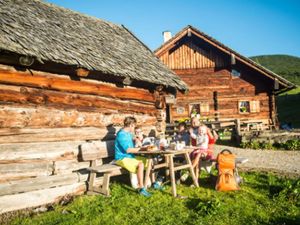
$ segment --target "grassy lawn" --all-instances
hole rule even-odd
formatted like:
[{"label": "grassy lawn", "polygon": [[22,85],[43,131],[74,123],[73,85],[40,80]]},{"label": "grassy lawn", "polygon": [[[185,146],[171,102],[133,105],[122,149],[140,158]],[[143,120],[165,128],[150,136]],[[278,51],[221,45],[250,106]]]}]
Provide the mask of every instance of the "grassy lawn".
[{"label": "grassy lawn", "polygon": [[300,128],[300,87],[296,88],[298,89],[294,89],[288,92],[276,97],[277,109],[279,121],[282,123],[285,122],[291,122],[294,128]]},{"label": "grassy lawn", "polygon": [[189,197],[185,199],[176,199],[171,196],[170,185],[164,192],[156,191],[151,191],[154,195],[148,199],[139,195],[128,186],[124,184],[116,183],[112,183],[112,196],[109,198],[101,196],[82,196],[78,197],[71,203],[65,206],[56,205],[52,211],[31,216],[17,218],[10,224],[123,224],[191,224],[300,224],[300,180],[296,180],[279,178],[271,174],[255,173],[241,173],[245,181],[240,191],[224,193],[214,191],[215,177],[211,177],[207,174],[202,174],[201,179],[200,188],[195,188],[189,187],[188,183],[177,186],[179,195]]}]

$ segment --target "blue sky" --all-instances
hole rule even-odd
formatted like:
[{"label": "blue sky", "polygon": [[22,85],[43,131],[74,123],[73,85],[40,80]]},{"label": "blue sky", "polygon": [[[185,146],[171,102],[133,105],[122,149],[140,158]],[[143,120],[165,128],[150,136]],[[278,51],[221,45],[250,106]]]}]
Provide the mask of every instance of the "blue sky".
[{"label": "blue sky", "polygon": [[154,50],[162,44],[162,31],[169,30],[174,35],[186,26],[191,25],[221,42],[236,51],[246,56],[251,56],[267,54],[287,54],[300,57],[300,0],[45,0],[57,5],[118,24],[123,24],[151,49]]}]

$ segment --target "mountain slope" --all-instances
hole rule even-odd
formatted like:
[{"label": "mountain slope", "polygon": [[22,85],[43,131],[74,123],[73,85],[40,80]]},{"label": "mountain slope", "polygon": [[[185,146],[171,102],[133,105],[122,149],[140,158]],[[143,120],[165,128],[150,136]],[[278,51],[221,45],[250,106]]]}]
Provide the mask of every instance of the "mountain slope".
[{"label": "mountain slope", "polygon": [[250,59],[272,71],[292,82],[296,84],[296,85],[300,85],[300,58],[298,57],[286,55],[264,55],[260,56],[256,56],[250,57]]}]

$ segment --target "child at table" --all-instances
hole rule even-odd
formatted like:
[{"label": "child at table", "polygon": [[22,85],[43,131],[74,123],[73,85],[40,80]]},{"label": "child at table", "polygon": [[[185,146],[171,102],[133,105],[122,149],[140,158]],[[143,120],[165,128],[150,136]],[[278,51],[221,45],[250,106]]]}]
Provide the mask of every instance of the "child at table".
[{"label": "child at table", "polygon": [[182,122],[180,123],[179,124],[177,130],[178,128],[178,130],[174,138],[174,141],[177,142],[177,141],[180,142],[184,142],[187,147],[190,143],[190,136],[186,129],[186,123]]},{"label": "child at table", "polygon": [[134,139],[135,147],[142,147],[144,138],[144,136],[143,132],[141,128],[137,126],[136,128],[135,126],[135,135]]},{"label": "child at table", "polygon": [[201,157],[207,157],[208,152],[208,143],[209,141],[207,128],[205,125],[201,125],[198,129],[198,133],[196,134],[194,133],[192,129],[190,129],[190,134],[192,139],[196,140],[196,145],[198,148],[194,150],[191,154],[192,161],[192,165],[195,170],[196,179],[197,177],[198,179],[199,171],[199,162]]},{"label": "child at table", "polygon": [[196,141],[197,142],[194,135],[191,135],[191,133],[195,134],[196,136],[198,133],[198,129],[200,125],[200,122],[198,118],[197,117],[193,117],[192,119],[191,117],[191,126],[189,130],[190,134],[190,143],[192,146],[196,146],[197,145]]}]

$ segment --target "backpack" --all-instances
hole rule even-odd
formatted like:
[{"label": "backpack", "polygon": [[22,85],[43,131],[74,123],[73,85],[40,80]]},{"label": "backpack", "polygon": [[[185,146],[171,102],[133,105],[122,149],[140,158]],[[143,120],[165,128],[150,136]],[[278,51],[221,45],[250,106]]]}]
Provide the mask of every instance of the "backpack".
[{"label": "backpack", "polygon": [[240,190],[239,186],[236,181],[235,174],[235,160],[236,156],[229,150],[228,149],[224,149],[219,153],[217,157],[218,177],[215,188],[218,191],[223,191]]}]

